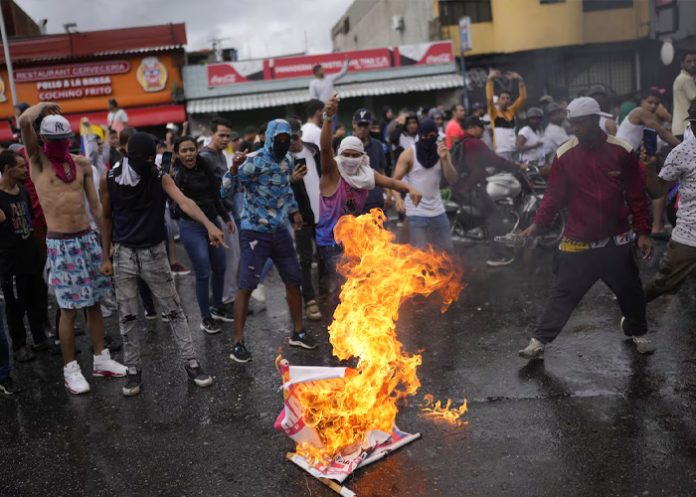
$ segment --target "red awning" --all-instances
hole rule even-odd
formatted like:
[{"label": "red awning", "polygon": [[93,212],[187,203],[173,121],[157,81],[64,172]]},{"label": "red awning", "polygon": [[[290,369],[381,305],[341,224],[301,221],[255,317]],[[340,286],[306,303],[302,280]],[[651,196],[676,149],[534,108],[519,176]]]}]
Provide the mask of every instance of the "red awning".
[{"label": "red awning", "polygon": [[[125,109],[128,115],[128,125],[136,128],[163,125],[170,122],[181,123],[186,120],[185,109],[184,105],[177,104],[175,105],[151,106],[145,107],[129,108]],[[79,133],[80,123],[83,117],[87,117],[92,124],[101,125],[107,125],[107,110],[100,112],[92,112],[69,114],[65,115],[71,125],[73,132]],[[2,121],[0,124],[0,141],[13,139],[11,129],[7,121]]]}]

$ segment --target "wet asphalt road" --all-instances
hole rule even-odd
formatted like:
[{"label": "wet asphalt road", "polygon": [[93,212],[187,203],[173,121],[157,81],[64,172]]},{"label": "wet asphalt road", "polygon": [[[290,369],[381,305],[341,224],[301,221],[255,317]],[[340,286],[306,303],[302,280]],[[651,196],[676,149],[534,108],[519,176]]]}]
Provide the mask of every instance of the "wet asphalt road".
[{"label": "wet asphalt road", "polygon": [[[695,496],[696,487],[696,286],[692,280],[677,295],[660,299],[649,307],[649,320],[658,351],[652,358],[639,357],[618,330],[619,310],[611,293],[599,283],[585,298],[562,335],[547,350],[545,363],[527,363],[516,356],[541,309],[551,281],[551,254],[535,252],[511,267],[492,270],[485,268],[485,248],[476,247],[463,251],[468,286],[452,309],[441,317],[435,303],[421,300],[405,304],[399,323],[400,337],[409,351],[423,349],[422,392],[469,402],[468,426],[457,429],[421,415],[422,394],[402,409],[397,422],[403,430],[422,433],[422,439],[355,474],[346,484],[361,497],[394,496]],[[203,365],[216,377],[214,386],[202,390],[188,383],[167,328],[157,321],[148,332],[141,396],[125,399],[120,392],[122,380],[90,378],[92,393],[78,398],[68,395],[62,385],[61,358],[45,354],[33,363],[17,366],[14,372],[26,390],[14,398],[0,397],[0,496],[327,496],[335,495],[283,457],[294,445],[271,427],[283,403],[273,361],[280,347],[292,364],[336,365],[325,339],[317,352],[286,347],[289,319],[277,276],[272,272],[267,310],[249,318],[247,342],[255,360],[244,366],[228,360],[231,338],[229,324],[222,335],[208,336],[199,331],[192,275],[177,279]],[[92,368],[88,341],[79,337],[83,370]],[[325,323],[309,326],[316,336],[325,336]],[[116,317],[107,320],[109,331],[116,332]],[[643,272],[646,277],[655,269],[656,260]]]}]

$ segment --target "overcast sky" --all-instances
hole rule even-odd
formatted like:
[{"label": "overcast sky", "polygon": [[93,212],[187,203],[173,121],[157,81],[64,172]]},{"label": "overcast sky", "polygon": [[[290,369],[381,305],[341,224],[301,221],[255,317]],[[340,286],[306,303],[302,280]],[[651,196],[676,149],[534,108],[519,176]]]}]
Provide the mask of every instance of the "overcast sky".
[{"label": "overcast sky", "polygon": [[48,33],[64,32],[63,24],[77,22],[78,30],[85,31],[182,22],[186,23],[189,50],[211,47],[210,38],[228,38],[221,43],[224,48],[233,47],[239,50],[240,58],[256,58],[304,52],[306,35],[306,48],[309,53],[323,53],[332,51],[330,29],[351,4],[351,0],[123,0],[14,0],[22,9],[37,22],[46,17]]}]

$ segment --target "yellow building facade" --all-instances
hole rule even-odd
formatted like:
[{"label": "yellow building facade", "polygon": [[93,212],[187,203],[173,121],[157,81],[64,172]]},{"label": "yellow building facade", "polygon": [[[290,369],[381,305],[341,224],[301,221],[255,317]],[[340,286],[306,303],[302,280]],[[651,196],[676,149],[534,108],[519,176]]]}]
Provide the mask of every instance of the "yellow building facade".
[{"label": "yellow building facade", "polygon": [[[452,15],[460,12],[473,13],[471,28],[472,49],[465,55],[501,54],[577,45],[618,42],[641,39],[649,35],[650,0],[617,1],[591,2],[584,0],[567,0],[563,1],[543,0],[508,0],[472,1],[465,8],[452,2],[433,0],[434,15],[439,21],[441,38],[453,40],[456,54],[459,55],[460,38],[458,25]],[[491,21],[477,22],[476,16]]]}]

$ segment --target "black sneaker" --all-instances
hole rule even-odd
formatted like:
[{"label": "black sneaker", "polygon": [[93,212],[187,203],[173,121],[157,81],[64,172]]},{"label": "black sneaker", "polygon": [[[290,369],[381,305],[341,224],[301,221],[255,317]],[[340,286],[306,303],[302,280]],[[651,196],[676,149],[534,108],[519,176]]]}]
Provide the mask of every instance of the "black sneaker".
[{"label": "black sneaker", "polygon": [[244,363],[250,362],[252,358],[250,352],[246,348],[243,342],[237,342],[233,347],[232,353],[230,356],[231,359],[237,362]]},{"label": "black sneaker", "polygon": [[210,307],[210,314],[214,319],[226,322],[234,322],[234,314],[224,307]]},{"label": "black sneaker", "polygon": [[32,345],[32,350],[35,352],[42,352],[50,350],[51,348],[50,342],[48,338],[47,338],[37,344]]},{"label": "black sneaker", "polygon": [[21,391],[21,388],[14,381],[9,375],[7,378],[0,380],[0,393],[9,396],[13,395]]},{"label": "black sneaker", "polygon": [[207,317],[202,320],[200,327],[201,331],[204,331],[209,334],[216,334],[221,332],[220,328],[211,317]]},{"label": "black sneaker", "polygon": [[115,355],[117,353],[123,348],[123,344],[121,340],[115,339],[107,334],[104,338],[104,344],[108,349],[111,355]]},{"label": "black sneaker", "polygon": [[28,348],[25,346],[19,348],[16,352],[15,350],[14,356],[15,360],[19,362],[30,362],[36,358],[35,354]]},{"label": "black sneaker", "polygon": [[162,312],[160,318],[163,323],[169,323],[170,319],[168,314],[164,312]]},{"label": "black sneaker", "polygon": [[184,366],[190,380],[192,380],[197,386],[201,387],[205,387],[209,386],[214,382],[211,376],[203,371],[198,361],[192,358],[189,363]]},{"label": "black sneaker", "polygon": [[134,396],[140,394],[141,384],[141,372],[137,367],[129,366],[127,375],[126,382],[122,389],[123,396]]},{"label": "black sneaker", "polygon": [[317,348],[316,341],[307,334],[306,331],[303,331],[298,333],[294,331],[292,335],[289,339],[289,344],[293,346],[300,347],[311,350]]},{"label": "black sneaker", "polygon": [[158,316],[157,317],[157,312],[153,309],[145,309],[144,314],[146,320],[156,320]]}]

